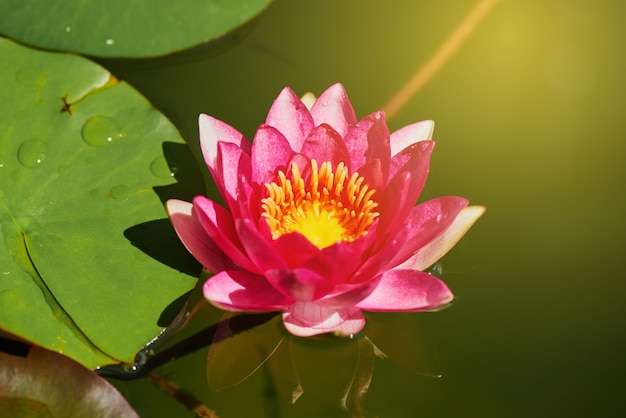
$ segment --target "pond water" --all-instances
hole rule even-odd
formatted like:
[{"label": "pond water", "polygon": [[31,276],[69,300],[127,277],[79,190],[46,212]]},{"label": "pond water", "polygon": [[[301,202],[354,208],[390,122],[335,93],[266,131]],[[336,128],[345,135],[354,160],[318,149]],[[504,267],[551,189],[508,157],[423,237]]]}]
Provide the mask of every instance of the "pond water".
[{"label": "pond water", "polygon": [[[460,195],[488,208],[486,213],[437,268],[457,297],[453,306],[438,313],[392,314],[388,317],[411,326],[396,328],[383,318],[392,345],[396,345],[404,364],[376,357],[364,414],[369,417],[614,417],[624,413],[626,338],[625,275],[622,270],[625,232],[626,127],[623,114],[626,107],[625,4],[614,0],[511,0],[498,2],[455,55],[400,112],[388,121],[391,131],[422,119],[436,120],[435,147],[429,179],[421,200],[442,195]],[[159,59],[103,62],[116,76],[133,84],[175,123],[194,151],[198,152],[197,115],[204,112],[234,125],[249,138],[263,120],[270,104],[284,86],[291,86],[297,94],[319,93],[335,82],[343,82],[359,118],[381,108],[437,49],[474,5],[475,0],[439,1],[295,1],[277,0],[263,15],[231,37],[200,48]],[[280,384],[265,365],[239,385],[214,393],[206,383],[206,347],[161,367],[158,372],[185,389],[221,417],[290,417],[351,416],[340,411],[334,385],[355,352],[349,342],[295,342],[286,342],[309,354],[300,366],[315,364],[309,388],[293,406],[279,394]],[[146,380],[116,383],[142,416],[193,416],[185,407]],[[246,363],[235,355],[256,357],[258,348],[253,344],[232,354],[231,361]],[[205,306],[205,324],[215,323],[222,313]],[[405,366],[417,346],[413,367]]]}]

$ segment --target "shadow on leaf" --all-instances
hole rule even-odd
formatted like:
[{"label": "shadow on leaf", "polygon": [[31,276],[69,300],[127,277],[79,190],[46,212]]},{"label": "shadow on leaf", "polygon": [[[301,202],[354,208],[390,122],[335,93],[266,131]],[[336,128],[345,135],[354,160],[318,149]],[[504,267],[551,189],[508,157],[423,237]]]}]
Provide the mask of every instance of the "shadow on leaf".
[{"label": "shadow on leaf", "polygon": [[187,144],[163,142],[163,153],[171,174],[176,179],[175,183],[163,186],[155,186],[154,190],[163,204],[169,199],[179,199],[188,201],[192,201],[195,196],[205,194],[205,185],[203,179],[203,174],[195,159],[193,154]]},{"label": "shadow on leaf", "polygon": [[170,223],[169,219],[159,219],[142,223],[129,228],[124,231],[124,236],[129,240],[132,245],[136,247],[149,256],[162,263],[174,269],[194,277],[198,277],[201,271],[202,267],[198,261],[188,252],[179,239]]}]

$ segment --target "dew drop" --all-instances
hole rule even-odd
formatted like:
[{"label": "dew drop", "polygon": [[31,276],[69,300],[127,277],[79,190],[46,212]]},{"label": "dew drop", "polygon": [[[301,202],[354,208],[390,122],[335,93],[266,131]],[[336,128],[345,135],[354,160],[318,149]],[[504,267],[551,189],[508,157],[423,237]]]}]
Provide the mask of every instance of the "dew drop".
[{"label": "dew drop", "polygon": [[436,262],[436,263],[426,270],[426,273],[437,276],[437,277],[441,277],[444,273],[442,265],[440,262]]},{"label": "dew drop", "polygon": [[70,31],[71,33],[72,28],[69,26],[68,25],[65,29],[65,31],[69,33]]},{"label": "dew drop", "polygon": [[114,44],[114,40],[112,39],[107,39],[105,42],[106,45],[112,45]]},{"label": "dew drop", "polygon": [[94,146],[103,146],[115,141],[125,136],[117,122],[110,118],[103,116],[94,116],[87,120],[83,126],[81,133],[84,141],[88,144]]},{"label": "dew drop", "polygon": [[47,157],[48,151],[48,145],[44,141],[35,138],[24,142],[19,146],[17,154],[18,160],[24,167],[31,168],[37,167],[43,163]]},{"label": "dew drop", "polygon": [[124,185],[116,185],[110,189],[107,198],[117,200],[123,201],[127,201],[131,193],[130,189],[128,186]]},{"label": "dew drop", "polygon": [[168,165],[164,157],[160,156],[155,158],[150,165],[150,170],[155,177],[165,178],[174,176],[174,174]]}]

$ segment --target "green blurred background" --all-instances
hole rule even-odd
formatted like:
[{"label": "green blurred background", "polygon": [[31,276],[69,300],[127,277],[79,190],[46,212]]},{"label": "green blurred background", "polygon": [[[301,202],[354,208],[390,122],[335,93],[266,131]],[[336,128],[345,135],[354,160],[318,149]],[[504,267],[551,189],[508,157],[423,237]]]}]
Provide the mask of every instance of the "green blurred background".
[{"label": "green blurred background", "polygon": [[[417,120],[434,119],[436,147],[423,199],[444,195],[460,195],[488,207],[487,213],[442,262],[443,276],[458,298],[454,306],[440,313],[419,314],[429,341],[438,351],[443,378],[418,376],[387,360],[377,362],[365,416],[384,417],[615,417],[625,413],[626,302],[623,266],[625,225],[624,215],[626,72],[626,5],[620,0],[501,0],[452,59],[389,124],[392,131]],[[310,91],[318,94],[335,82],[344,83],[359,118],[379,109],[434,52],[475,4],[474,0],[315,1],[277,0],[262,16],[232,36],[209,45],[161,59],[102,61],[116,76],[133,84],[176,124],[193,149],[197,149],[197,115],[202,112],[224,120],[251,138],[277,94],[286,84],[300,94]],[[276,416],[266,408],[267,376],[261,371],[237,387],[214,394],[207,392],[203,367],[206,351],[166,365],[160,372],[191,391],[222,417]],[[191,414],[146,381],[119,385],[142,416],[184,416]],[[293,407],[282,407],[280,417],[320,416],[304,398]]]}]

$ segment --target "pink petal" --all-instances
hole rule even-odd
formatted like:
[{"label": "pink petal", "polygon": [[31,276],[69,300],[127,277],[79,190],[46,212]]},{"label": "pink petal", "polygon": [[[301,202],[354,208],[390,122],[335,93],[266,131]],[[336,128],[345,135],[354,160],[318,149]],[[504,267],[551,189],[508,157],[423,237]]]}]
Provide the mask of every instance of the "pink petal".
[{"label": "pink petal", "polygon": [[311,109],[311,114],[316,126],[323,124],[328,124],[344,138],[349,130],[356,125],[357,122],[354,110],[349,100],[343,85],[337,83],[326,90],[322,94],[315,102]]},{"label": "pink petal", "polygon": [[394,235],[399,230],[411,209],[414,205],[416,201],[408,201],[406,197],[410,194],[410,190],[412,177],[409,172],[402,172],[395,176],[375,198],[379,205],[376,211],[380,213],[379,219],[378,236],[382,239],[377,242],[380,244],[382,240]]},{"label": "pink petal", "polygon": [[322,298],[316,301],[317,304],[337,309],[338,308],[346,308],[357,305],[361,301],[367,297],[376,287],[380,279],[380,275],[363,283],[359,283],[355,285],[351,284],[336,285],[332,292],[326,295]]},{"label": "pink petal", "polygon": [[372,244],[376,238],[374,234],[369,234],[352,242],[339,242],[335,244],[318,251],[314,256],[302,263],[302,267],[307,268],[316,272],[335,284],[345,283],[346,279],[352,277],[357,270],[369,257]]},{"label": "pink petal", "polygon": [[383,227],[393,234],[403,225],[404,221],[415,205],[422,191],[428,175],[430,158],[434,145],[433,141],[423,141],[406,148],[392,159],[390,171],[392,177],[384,191],[385,194],[380,205],[381,221]]},{"label": "pink petal", "polygon": [[288,265],[284,258],[276,251],[270,243],[271,238],[267,238],[261,234],[254,222],[250,219],[240,218],[235,221],[235,225],[237,233],[246,252],[252,262],[263,272],[272,269],[289,269]]},{"label": "pink petal", "polygon": [[414,180],[414,187],[418,196],[421,191],[429,173],[430,159],[435,145],[434,141],[425,140],[408,146],[393,157],[392,157],[390,166],[389,177],[392,178],[398,173],[408,171],[412,173]]},{"label": "pink petal", "polygon": [[194,213],[202,227],[211,238],[230,259],[246,270],[256,273],[260,273],[260,271],[250,260],[245,253],[237,234],[232,216],[226,209],[203,196],[196,196],[193,201],[194,207]]},{"label": "pink petal", "polygon": [[334,285],[342,283],[355,272],[368,256],[368,249],[375,240],[374,234],[370,234],[353,242],[340,242],[320,250],[301,234],[296,233],[282,235],[278,240],[267,240],[276,252],[280,254],[280,258],[286,262],[288,268],[293,269],[300,268],[310,270]]},{"label": "pink petal", "polygon": [[303,173],[308,169],[310,160],[307,156],[301,153],[294,153],[291,158],[287,165],[289,167],[291,167],[292,163],[295,163],[298,167],[301,173]]},{"label": "pink petal", "polygon": [[236,208],[231,206],[233,214],[237,214],[236,218],[259,219],[262,208],[259,203],[261,199],[261,189],[265,189],[265,187],[260,185],[251,185],[246,176],[240,175],[238,180],[237,189],[237,195]]},{"label": "pink petal", "polygon": [[356,305],[360,309],[371,311],[421,311],[434,309],[452,301],[454,296],[445,284],[437,278],[424,272],[413,270],[389,270],[383,274],[379,284],[370,295]]},{"label": "pink petal", "polygon": [[407,147],[420,141],[432,139],[432,135],[434,130],[434,122],[430,120],[427,120],[408,125],[398,130],[391,134],[390,141],[391,155],[394,156]]},{"label": "pink petal", "polygon": [[403,262],[421,248],[430,242],[448,228],[453,222],[462,209],[467,206],[468,201],[464,198],[453,196],[446,196],[433,199],[422,203],[414,207],[409,215],[404,222],[403,227],[408,233],[408,239],[400,250],[393,259],[391,265],[394,266]]},{"label": "pink petal", "polygon": [[214,176],[214,180],[219,189],[220,193],[224,198],[231,210],[235,207],[235,203],[237,199],[237,190],[239,178],[242,174],[249,178],[251,174],[251,165],[250,156],[239,147],[231,143],[220,142],[218,146],[218,152],[216,168],[217,176]]},{"label": "pink petal", "polygon": [[320,250],[312,244],[302,235],[298,233],[291,233],[282,236],[276,240],[269,241],[273,248],[287,264],[288,268],[293,269],[301,268],[310,270],[334,285],[342,283],[353,274],[368,256],[367,250],[374,240],[374,236],[370,235],[353,242],[340,242]]},{"label": "pink petal", "polygon": [[299,233],[292,233],[283,235],[276,240],[272,240],[271,244],[276,252],[280,254],[290,268],[296,268],[302,266],[306,261],[319,254],[320,250],[305,237]]},{"label": "pink petal", "polygon": [[454,220],[454,222],[444,231],[426,245],[419,250],[410,258],[395,268],[406,269],[424,270],[436,262],[448,252],[462,237],[486,210],[484,206],[468,206],[463,209]]},{"label": "pink petal", "polygon": [[299,269],[285,269],[281,270],[275,269],[265,271],[265,276],[274,288],[290,296],[297,301],[304,302],[308,302],[319,299],[327,294],[333,289],[334,285],[318,274],[310,270],[301,268]]},{"label": "pink petal", "polygon": [[193,214],[193,206],[191,203],[179,200],[171,199],[166,202],[166,209],[177,234],[187,249],[205,268],[214,273],[217,273],[223,270],[235,268],[236,265],[225,255],[204,230],[199,222]]},{"label": "pink petal", "polygon": [[285,87],[274,102],[270,109],[266,120],[266,124],[273,127],[282,133],[289,143],[292,150],[299,152],[305,139],[314,127],[313,119],[307,108],[289,87]]},{"label": "pink petal", "polygon": [[210,170],[214,171],[216,167],[217,150],[219,142],[225,142],[232,143],[242,148],[246,153],[250,152],[251,146],[250,142],[246,140],[242,134],[234,128],[223,122],[208,115],[202,114],[199,117],[199,126],[200,144],[204,159]]},{"label": "pink petal", "polygon": [[266,281],[264,277],[241,270],[223,271],[208,279],[203,286],[204,297],[211,302],[221,308],[232,311],[248,311],[257,312],[278,310],[293,303],[293,301],[276,290]]},{"label": "pink petal", "polygon": [[353,307],[340,309],[330,308],[318,305],[314,302],[298,302],[283,311],[283,321],[285,326],[288,331],[297,336],[307,337],[331,332],[343,335],[352,335],[361,331],[365,324],[365,319],[361,311]]},{"label": "pink petal", "polygon": [[263,125],[258,128],[252,146],[251,157],[252,181],[258,184],[262,184],[265,179],[268,172],[274,173],[278,167],[286,172],[288,162],[292,156],[293,152],[290,145],[281,132],[274,128],[268,125]]},{"label": "pink petal", "polygon": [[347,282],[352,284],[365,283],[392,267],[391,261],[403,246],[408,238],[408,232],[404,229],[402,229],[392,237],[382,233],[376,233],[376,240],[367,256],[366,260],[354,275],[349,278]]},{"label": "pink petal", "polygon": [[359,175],[365,179],[365,184],[369,185],[369,188],[377,191],[377,195],[373,197],[376,201],[376,197],[381,195],[381,192],[387,183],[388,179],[388,173],[383,173],[381,162],[381,159],[375,158],[368,161],[362,166],[358,170]]},{"label": "pink petal", "polygon": [[357,123],[358,124],[345,135],[345,143],[350,156],[351,167],[351,172],[356,171],[368,161],[377,158],[381,160],[381,165],[383,173],[388,173],[391,155],[389,145],[389,132],[385,121],[384,112],[380,111],[367,116]]},{"label": "pink petal", "polygon": [[350,158],[342,137],[332,128],[327,123],[314,128],[305,141],[302,147],[302,153],[310,159],[315,159],[320,166],[322,162],[329,161],[332,163],[334,170],[342,161],[346,166],[350,167]]}]

